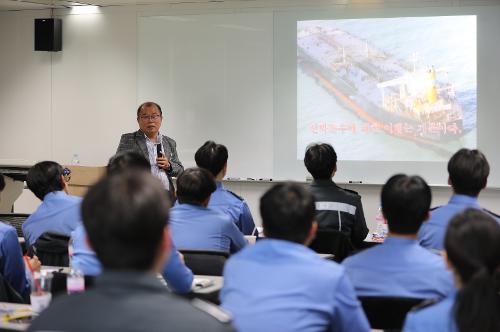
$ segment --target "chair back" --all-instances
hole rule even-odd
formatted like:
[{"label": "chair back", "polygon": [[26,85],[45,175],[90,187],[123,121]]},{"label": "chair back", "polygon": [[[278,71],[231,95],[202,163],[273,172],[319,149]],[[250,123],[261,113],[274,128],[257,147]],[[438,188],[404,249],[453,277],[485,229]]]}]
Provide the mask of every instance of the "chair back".
[{"label": "chair back", "polygon": [[399,297],[358,297],[362,305],[368,320],[372,329],[395,330],[401,330],[403,326],[407,313],[414,307],[422,303],[424,299],[407,298]]},{"label": "chair back", "polygon": [[0,213],[0,221],[2,221],[12,226],[16,229],[17,235],[19,237],[23,237],[24,235],[22,231],[22,225],[26,219],[30,216],[30,214],[12,213]]},{"label": "chair back", "polygon": [[312,249],[318,253],[325,254],[334,254],[334,261],[341,262],[345,258],[352,252],[354,251],[354,247],[351,242],[349,237],[344,233],[340,231],[336,230],[322,230],[318,229],[316,236],[312,243],[308,246]]},{"label": "chair back", "polygon": [[190,268],[195,275],[201,275],[222,276],[225,263],[229,256],[229,253],[223,251],[207,250],[196,250],[184,249],[180,251],[183,256],[186,266]]},{"label": "chair back", "polygon": [[68,267],[69,265],[68,245],[70,237],[68,235],[52,232],[45,232],[39,237],[33,245],[30,251],[37,255],[39,259],[43,265],[51,266],[55,266]]}]

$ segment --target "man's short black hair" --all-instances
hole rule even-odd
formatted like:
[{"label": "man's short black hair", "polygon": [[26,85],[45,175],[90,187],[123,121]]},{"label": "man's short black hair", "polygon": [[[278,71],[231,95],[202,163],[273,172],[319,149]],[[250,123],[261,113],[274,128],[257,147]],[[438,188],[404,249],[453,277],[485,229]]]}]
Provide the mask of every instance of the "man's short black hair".
[{"label": "man's short black hair", "polygon": [[178,177],[176,182],[177,184],[177,197],[180,203],[186,203],[199,205],[211,195],[216,189],[216,184],[213,176],[207,169],[195,167],[184,170]]},{"label": "man's short black hair", "polygon": [[264,230],[266,237],[280,239],[303,244],[306,240],[312,225],[315,213],[315,209],[314,200],[312,194],[301,185],[293,183],[276,184],[262,196],[260,200],[260,211],[262,218]]},{"label": "man's short black hair", "polygon": [[477,197],[479,193],[486,185],[490,170],[489,164],[484,154],[478,150],[474,149],[474,150],[463,148],[456,152],[451,158],[448,163],[448,170],[450,181],[455,193],[465,195]]},{"label": "man's short black hair", "polygon": [[306,151],[304,159],[304,163],[308,171],[313,177],[315,179],[331,179],[333,171],[335,170],[337,161],[337,155],[334,149],[331,145],[326,143],[320,144],[314,144],[309,146]]},{"label": "man's short black hair", "polygon": [[137,170],[150,171],[151,166],[148,160],[141,153],[131,150],[127,151],[120,152],[116,154],[110,158],[106,169],[108,175],[132,170],[132,169]]},{"label": "man's short black hair", "polygon": [[0,192],[4,190],[3,189],[5,188],[5,182],[3,174],[0,174]]},{"label": "man's short black hair", "polygon": [[57,191],[60,191],[64,189],[64,184],[61,177],[63,174],[63,167],[59,164],[55,162],[51,161],[44,161],[36,164],[29,169],[26,180],[28,188],[35,194],[35,196],[42,201],[46,194]]},{"label": "man's short black hair", "polygon": [[122,270],[147,270],[151,268],[157,255],[162,238],[164,229],[168,223],[170,202],[164,192],[164,188],[160,181],[148,172],[135,170],[130,172],[124,172],[106,176],[91,187],[82,202],[82,219],[91,245],[105,269]]},{"label": "man's short black hair", "polygon": [[228,151],[225,146],[221,144],[217,144],[213,141],[207,141],[196,151],[195,156],[195,160],[198,167],[204,168],[208,170],[215,176],[219,174],[224,167],[228,159]]},{"label": "man's short black hair", "polygon": [[139,117],[140,111],[144,109],[144,108],[155,107],[159,110],[161,117],[162,115],[162,110],[159,104],[158,104],[154,102],[148,101],[149,102],[145,102],[140,105],[139,106],[137,110],[137,117]]},{"label": "man's short black hair", "polygon": [[382,211],[388,223],[389,231],[394,233],[411,235],[417,233],[422,223],[428,215],[432,197],[430,188],[421,176],[410,176],[403,174],[398,174],[391,177],[385,184],[382,189],[381,196]]}]

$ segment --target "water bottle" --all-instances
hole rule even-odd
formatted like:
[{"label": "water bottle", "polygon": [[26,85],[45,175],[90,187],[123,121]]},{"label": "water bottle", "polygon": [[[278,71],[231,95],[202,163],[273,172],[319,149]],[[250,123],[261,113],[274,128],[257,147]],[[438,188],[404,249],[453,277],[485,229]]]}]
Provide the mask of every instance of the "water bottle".
[{"label": "water bottle", "polygon": [[382,241],[387,236],[388,230],[387,224],[383,216],[382,210],[381,206],[379,206],[378,211],[375,218],[376,219],[377,225],[375,233],[373,234],[373,238],[378,239]]},{"label": "water bottle", "polygon": [[84,276],[81,270],[75,268],[71,268],[69,273],[67,277],[67,293],[70,294],[81,292],[85,291],[85,281]]},{"label": "water bottle", "polygon": [[71,162],[72,165],[80,165],[80,160],[79,155],[75,153],[76,154],[73,154]]}]

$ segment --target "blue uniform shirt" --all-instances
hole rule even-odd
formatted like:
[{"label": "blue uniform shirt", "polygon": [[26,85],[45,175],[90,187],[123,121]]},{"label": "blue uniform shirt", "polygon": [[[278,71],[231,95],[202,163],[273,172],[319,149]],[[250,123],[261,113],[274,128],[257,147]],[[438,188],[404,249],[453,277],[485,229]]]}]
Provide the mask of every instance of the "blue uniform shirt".
[{"label": "blue uniform shirt", "polygon": [[[71,267],[80,269],[84,275],[96,276],[102,273],[102,267],[94,251],[88,247],[84,237],[86,237],[84,228],[81,223],[72,234],[73,246],[73,254],[71,262]],[[175,247],[172,247],[172,252],[163,270],[162,274],[168,285],[174,292],[183,294],[190,292],[193,279],[192,271],[183,264]]]},{"label": "blue uniform shirt", "polygon": [[213,210],[198,205],[177,203],[170,211],[170,225],[173,241],[178,248],[183,249],[218,250],[233,253],[241,249],[246,245],[246,241],[243,235],[232,221],[225,215]]},{"label": "blue uniform shirt", "polygon": [[431,211],[431,216],[429,220],[423,223],[419,231],[418,236],[419,243],[425,248],[439,250],[443,250],[444,246],[444,238],[448,224],[453,217],[457,214],[468,208],[474,208],[482,210],[476,197],[454,194],[450,199],[448,204]]},{"label": "blue uniform shirt", "polygon": [[29,284],[27,278],[20,245],[17,236],[16,230],[11,226],[0,222],[0,272],[6,280],[23,298],[27,293],[29,289]]},{"label": "blue uniform shirt", "polygon": [[65,234],[69,236],[81,221],[80,205],[82,198],[69,195],[62,191],[56,191],[46,194],[41,204],[34,213],[29,216],[23,224],[22,228],[27,247],[31,247],[42,234],[49,231]]},{"label": "blue uniform shirt", "polygon": [[453,280],[452,275],[446,268],[443,258],[418,245],[416,240],[392,237],[387,237],[384,243],[363,251],[344,260],[342,264],[346,270],[358,296],[388,296],[429,299],[442,298],[448,295],[453,289]]},{"label": "blue uniform shirt", "polygon": [[273,239],[264,239],[232,256],[227,262],[224,271],[224,286],[220,294],[222,306],[233,314],[233,322],[238,331],[243,332],[258,331],[262,332],[269,331],[307,332],[312,331],[369,331],[370,327],[352,286],[346,275],[343,267],[333,262],[325,260],[305,246],[288,241]]},{"label": "blue uniform shirt", "polygon": [[452,309],[455,301],[455,291],[446,298],[438,303],[428,307],[412,312],[407,315],[403,330],[406,332],[431,332],[429,331],[438,332],[458,332]]},{"label": "blue uniform shirt", "polygon": [[221,182],[217,182],[217,189],[211,196],[208,207],[225,214],[233,221],[241,232],[246,235],[252,235],[255,229],[255,225],[249,208],[245,201],[231,192],[225,189]]}]

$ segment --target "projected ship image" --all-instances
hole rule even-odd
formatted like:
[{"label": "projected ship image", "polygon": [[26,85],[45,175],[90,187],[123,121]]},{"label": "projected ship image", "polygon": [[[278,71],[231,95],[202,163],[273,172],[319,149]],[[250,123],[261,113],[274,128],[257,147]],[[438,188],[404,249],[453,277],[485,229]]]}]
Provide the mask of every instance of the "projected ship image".
[{"label": "projected ship image", "polygon": [[[304,26],[297,30],[297,67],[337,100],[335,101],[351,112],[364,123],[364,130],[378,130],[391,136],[414,142],[431,148],[442,149],[442,143],[447,141],[451,151],[442,152],[446,155],[462,145],[459,139],[470,131],[471,126],[464,125],[464,111],[456,97],[456,88],[449,76],[449,68],[441,64],[436,66],[430,58],[420,59],[417,46],[409,58],[404,59],[379,48],[368,41],[337,27],[329,26]],[[458,144],[451,144],[454,140]]]}]

